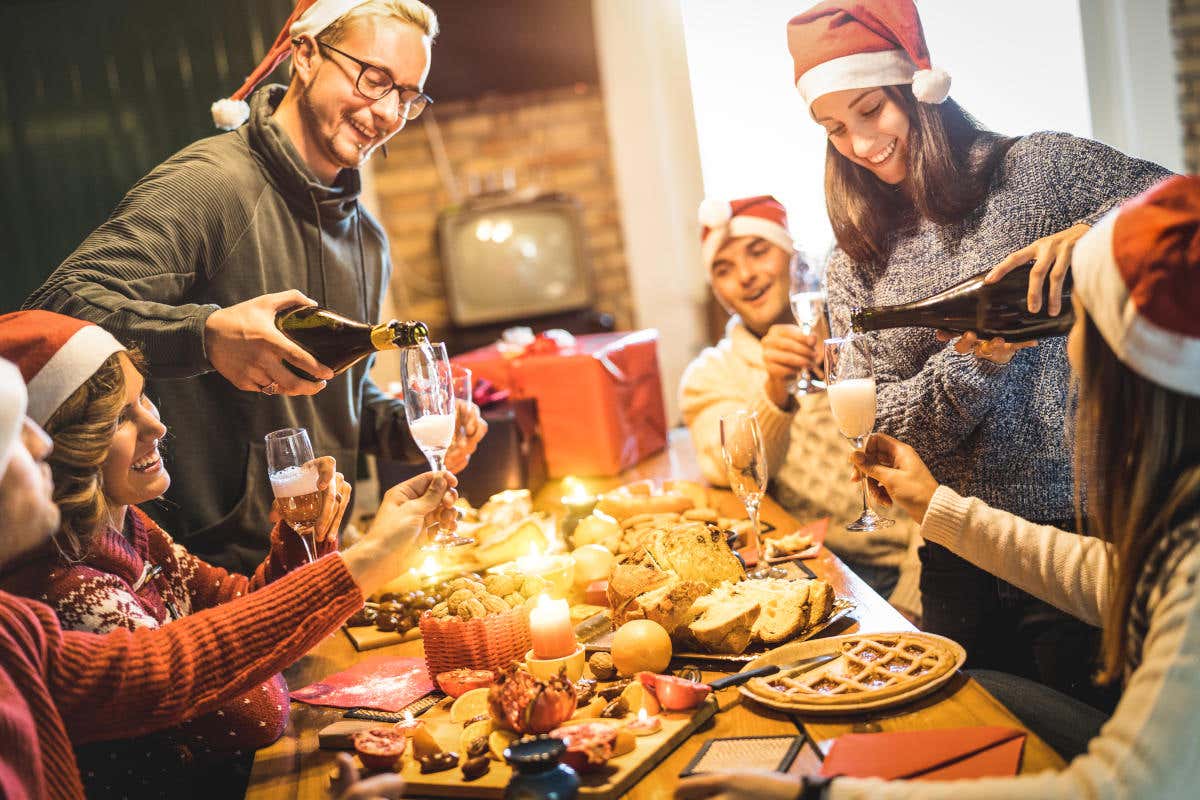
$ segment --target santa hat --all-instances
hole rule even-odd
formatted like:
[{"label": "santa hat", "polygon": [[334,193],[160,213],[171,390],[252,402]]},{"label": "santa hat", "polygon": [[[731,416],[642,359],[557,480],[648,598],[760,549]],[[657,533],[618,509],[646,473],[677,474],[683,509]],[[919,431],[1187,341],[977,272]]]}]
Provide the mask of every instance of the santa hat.
[{"label": "santa hat", "polygon": [[918,12],[912,0],[863,0],[859,2],[828,0],[793,18],[788,24],[788,46],[794,62],[794,83],[808,107],[823,94],[844,90],[911,83],[914,95],[921,102],[937,104],[943,102],[949,94],[950,76],[945,70],[932,67]]},{"label": "santa hat", "polygon": [[1183,394],[1200,397],[1200,176],[1172,176],[1109,213],[1079,240],[1072,255],[1073,294],[1080,300],[1111,350],[1127,367],[1153,382]]},{"label": "santa hat", "polygon": [[316,36],[331,24],[369,0],[298,0],[297,4],[266,55],[237,91],[227,98],[213,102],[211,110],[216,127],[226,130],[232,130],[243,124],[249,117],[249,107],[244,99],[291,54],[292,40],[303,35]]},{"label": "santa hat", "polygon": [[91,377],[110,355],[126,349],[109,332],[94,324],[48,311],[33,310],[14,312],[0,316],[0,357],[11,361],[18,367],[26,385],[28,394],[28,415],[42,427],[65,400]]},{"label": "santa hat", "polygon": [[18,368],[8,361],[0,357],[0,479],[6,471],[8,462],[17,444],[26,410],[27,396],[24,382]]},{"label": "santa hat", "polygon": [[758,236],[782,248],[790,254],[794,251],[793,241],[788,231],[786,210],[773,196],[765,195],[727,201],[712,198],[706,199],[699,206],[698,215],[701,226],[702,257],[705,268],[709,270],[719,250],[729,239],[746,236]]}]

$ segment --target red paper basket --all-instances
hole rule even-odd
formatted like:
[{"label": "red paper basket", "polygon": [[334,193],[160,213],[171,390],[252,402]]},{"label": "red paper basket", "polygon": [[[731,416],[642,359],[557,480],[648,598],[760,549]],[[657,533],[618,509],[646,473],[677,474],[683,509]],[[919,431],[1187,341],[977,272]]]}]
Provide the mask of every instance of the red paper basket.
[{"label": "red paper basket", "polygon": [[500,671],[515,661],[523,660],[531,645],[527,611],[522,606],[508,612],[464,621],[456,617],[436,618],[427,612],[420,618],[419,625],[423,637],[426,665],[431,676],[454,669],[464,668]]}]

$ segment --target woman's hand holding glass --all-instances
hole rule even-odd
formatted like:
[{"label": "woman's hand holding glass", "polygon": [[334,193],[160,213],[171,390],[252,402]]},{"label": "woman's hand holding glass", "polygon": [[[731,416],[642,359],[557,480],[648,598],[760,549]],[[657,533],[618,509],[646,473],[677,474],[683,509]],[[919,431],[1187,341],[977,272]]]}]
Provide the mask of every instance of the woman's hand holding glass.
[{"label": "woman's hand holding glass", "polygon": [[[336,460],[328,455],[314,460],[318,473],[317,487],[322,494],[321,506],[314,528],[314,539],[319,549],[323,542],[336,541],[343,517],[347,511],[351,488],[341,472],[336,470]],[[283,519],[283,509],[279,500],[274,500],[272,510],[273,518]]]},{"label": "woman's hand holding glass", "polygon": [[915,450],[910,446],[886,434],[873,433],[868,438],[863,449],[852,453],[850,459],[856,470],[852,480],[859,481],[863,473],[870,479],[867,483],[874,498],[883,505],[890,506],[895,503],[905,510],[912,519],[918,522],[923,520],[934,493],[939,485]]}]

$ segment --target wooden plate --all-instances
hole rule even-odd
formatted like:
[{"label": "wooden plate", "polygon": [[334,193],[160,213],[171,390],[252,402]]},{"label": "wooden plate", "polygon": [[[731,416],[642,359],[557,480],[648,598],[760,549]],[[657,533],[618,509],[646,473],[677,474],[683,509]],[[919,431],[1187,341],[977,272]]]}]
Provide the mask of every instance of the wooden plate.
[{"label": "wooden plate", "polygon": [[[936,642],[949,650],[955,658],[955,665],[942,675],[928,682],[916,685],[910,690],[886,697],[873,699],[866,694],[861,701],[837,705],[813,704],[805,703],[802,698],[785,701],[768,698],[753,692],[745,685],[739,687],[739,691],[746,697],[756,702],[779,710],[809,714],[854,714],[906,703],[935,690],[952,678],[965,663],[966,651],[956,641],[933,634],[905,632],[904,636],[919,636]],[[745,665],[742,671],[772,664],[788,664],[810,657],[838,651],[843,641],[867,638],[880,638],[888,636],[887,631],[868,634],[854,634],[787,644],[767,653]]]}]

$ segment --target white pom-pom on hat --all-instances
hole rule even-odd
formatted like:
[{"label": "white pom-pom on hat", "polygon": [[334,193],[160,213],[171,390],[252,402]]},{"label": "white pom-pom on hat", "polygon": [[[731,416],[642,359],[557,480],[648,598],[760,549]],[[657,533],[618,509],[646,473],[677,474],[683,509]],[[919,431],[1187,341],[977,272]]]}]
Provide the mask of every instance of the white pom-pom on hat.
[{"label": "white pom-pom on hat", "polygon": [[715,198],[706,198],[701,203],[698,210],[698,221],[704,226],[710,228],[718,228],[727,225],[732,217],[732,206],[729,202]]},{"label": "white pom-pom on hat", "polygon": [[918,101],[930,104],[940,104],[948,97],[951,81],[951,77],[946,70],[936,67],[918,70],[914,73],[912,83],[912,91]]},{"label": "white pom-pom on hat", "polygon": [[223,130],[233,130],[239,127],[248,120],[250,112],[248,104],[244,101],[225,98],[213,103],[211,107],[212,116],[215,126]]}]

